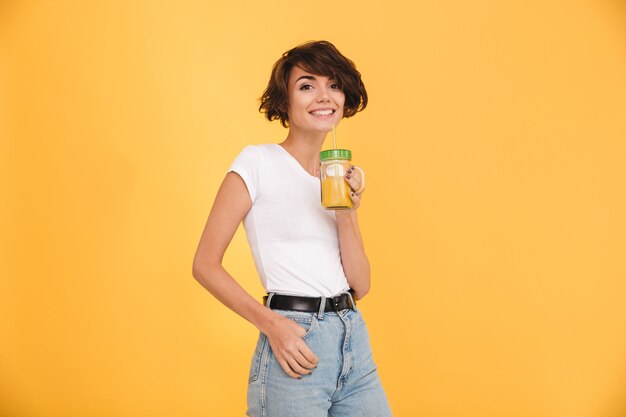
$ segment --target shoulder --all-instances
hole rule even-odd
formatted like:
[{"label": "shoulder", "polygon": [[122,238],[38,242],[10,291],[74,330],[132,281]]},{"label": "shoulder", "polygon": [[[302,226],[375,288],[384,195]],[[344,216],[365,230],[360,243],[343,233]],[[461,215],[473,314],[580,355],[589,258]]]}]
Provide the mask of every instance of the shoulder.
[{"label": "shoulder", "polygon": [[266,144],[254,144],[245,146],[240,152],[240,156],[242,154],[253,156],[258,156],[271,155],[276,153],[276,147],[279,145],[271,143]]},{"label": "shoulder", "polygon": [[235,162],[240,163],[252,163],[256,161],[259,161],[262,156],[262,152],[259,148],[259,145],[247,145],[239,152],[235,159]]},{"label": "shoulder", "polygon": [[266,160],[275,158],[279,156],[280,152],[279,145],[272,143],[265,144],[260,144],[248,145],[243,148],[237,156],[237,160],[241,161],[245,161],[249,163],[261,163]]},{"label": "shoulder", "polygon": [[279,150],[279,145],[274,143],[264,143],[266,144],[261,144],[249,145],[244,148],[250,152],[254,152],[258,155],[269,156],[276,155]]}]

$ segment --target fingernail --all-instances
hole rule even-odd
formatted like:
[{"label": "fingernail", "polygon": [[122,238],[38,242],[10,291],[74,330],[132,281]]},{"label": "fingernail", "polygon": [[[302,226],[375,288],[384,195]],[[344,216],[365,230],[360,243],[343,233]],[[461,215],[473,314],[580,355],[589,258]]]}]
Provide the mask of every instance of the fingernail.
[{"label": "fingernail", "polygon": [[355,193],[353,192],[351,192],[351,196],[355,196]]},{"label": "fingernail", "polygon": [[350,175],[348,173],[346,176],[347,179],[350,179]]}]

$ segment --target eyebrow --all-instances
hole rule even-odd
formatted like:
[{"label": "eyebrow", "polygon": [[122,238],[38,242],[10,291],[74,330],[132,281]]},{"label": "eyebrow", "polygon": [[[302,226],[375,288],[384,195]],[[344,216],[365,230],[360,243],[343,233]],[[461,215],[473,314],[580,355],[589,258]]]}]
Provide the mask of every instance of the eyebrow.
[{"label": "eyebrow", "polygon": [[296,83],[302,79],[315,80],[316,78],[316,77],[308,75],[302,75],[304,76],[300,76],[296,81]]}]

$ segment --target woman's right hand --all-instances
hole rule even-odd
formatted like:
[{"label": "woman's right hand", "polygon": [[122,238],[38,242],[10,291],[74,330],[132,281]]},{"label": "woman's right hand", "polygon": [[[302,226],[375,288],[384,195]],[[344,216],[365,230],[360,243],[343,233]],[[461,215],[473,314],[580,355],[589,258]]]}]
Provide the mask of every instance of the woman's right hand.
[{"label": "woman's right hand", "polygon": [[221,265],[224,254],[239,225],[252,206],[252,202],[244,181],[237,173],[229,172],[219,190],[200,241],[193,263],[193,276],[210,292],[225,305],[252,323],[268,337],[272,349],[280,365],[289,376],[297,378],[310,373],[319,360],[302,339],[306,332],[303,327],[264,306],[246,292]]},{"label": "woman's right hand", "polygon": [[290,377],[300,379],[304,375],[309,375],[317,365],[318,361],[317,356],[309,349],[302,337],[307,333],[305,329],[292,320],[275,313],[275,316],[265,332],[275,357],[282,368]]}]

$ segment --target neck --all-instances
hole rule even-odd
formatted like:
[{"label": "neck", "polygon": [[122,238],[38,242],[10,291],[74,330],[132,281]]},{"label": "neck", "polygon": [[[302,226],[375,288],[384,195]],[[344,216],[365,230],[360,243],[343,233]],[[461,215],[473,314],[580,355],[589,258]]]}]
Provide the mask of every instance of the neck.
[{"label": "neck", "polygon": [[302,131],[295,128],[290,128],[287,138],[280,144],[284,148],[301,164],[304,169],[314,176],[316,176],[319,165],[319,154],[321,150],[327,134],[322,132],[316,132]]}]

